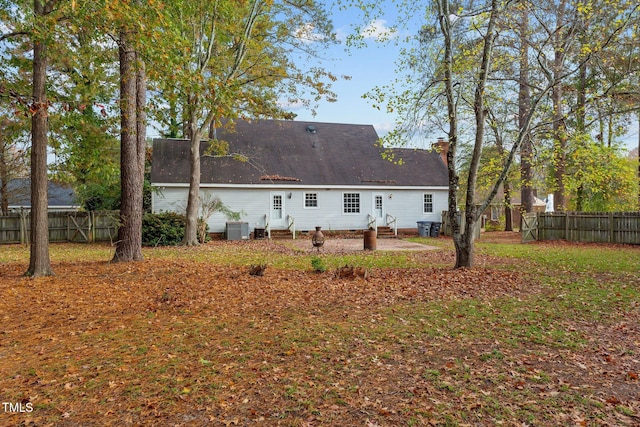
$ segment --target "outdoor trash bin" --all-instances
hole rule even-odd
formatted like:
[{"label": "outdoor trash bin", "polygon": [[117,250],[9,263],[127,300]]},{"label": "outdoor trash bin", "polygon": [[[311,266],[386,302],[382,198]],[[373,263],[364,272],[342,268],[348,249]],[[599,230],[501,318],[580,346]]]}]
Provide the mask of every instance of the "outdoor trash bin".
[{"label": "outdoor trash bin", "polygon": [[420,237],[429,237],[430,233],[431,223],[433,222],[429,221],[418,221],[417,223],[418,229],[418,233]]},{"label": "outdoor trash bin", "polygon": [[441,224],[441,222],[434,222],[431,224],[430,235],[432,237],[438,237],[440,232]]}]

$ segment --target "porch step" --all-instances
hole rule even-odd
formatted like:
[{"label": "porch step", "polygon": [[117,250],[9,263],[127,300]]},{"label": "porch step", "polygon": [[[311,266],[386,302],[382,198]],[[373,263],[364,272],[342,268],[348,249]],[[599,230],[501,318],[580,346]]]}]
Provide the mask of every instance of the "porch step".
[{"label": "porch step", "polygon": [[377,237],[380,238],[395,238],[396,236],[392,228],[387,226],[378,226],[377,229]]},{"label": "porch step", "polygon": [[287,239],[293,239],[293,233],[289,230],[278,230],[272,229],[270,238],[273,239],[278,239],[282,240]]}]

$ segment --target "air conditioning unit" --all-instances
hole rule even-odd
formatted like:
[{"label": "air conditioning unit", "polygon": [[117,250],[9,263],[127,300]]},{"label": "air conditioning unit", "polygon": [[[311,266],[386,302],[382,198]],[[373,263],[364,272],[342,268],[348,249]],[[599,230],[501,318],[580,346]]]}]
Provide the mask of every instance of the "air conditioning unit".
[{"label": "air conditioning unit", "polygon": [[249,240],[249,224],[246,222],[226,222],[226,240]]}]

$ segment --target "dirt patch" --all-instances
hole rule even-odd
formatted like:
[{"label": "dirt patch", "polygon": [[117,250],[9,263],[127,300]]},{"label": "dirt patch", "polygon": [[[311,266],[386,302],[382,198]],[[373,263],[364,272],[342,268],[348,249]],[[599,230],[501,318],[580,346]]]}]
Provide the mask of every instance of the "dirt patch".
[{"label": "dirt patch", "polygon": [[[296,249],[307,250],[311,252],[332,253],[359,252],[365,251],[363,238],[327,238],[322,248],[318,250],[312,247],[311,239],[305,238],[303,239],[297,239],[291,243]],[[423,251],[440,249],[437,247],[408,241],[396,238],[388,238],[383,239],[376,239],[376,251]]]}]

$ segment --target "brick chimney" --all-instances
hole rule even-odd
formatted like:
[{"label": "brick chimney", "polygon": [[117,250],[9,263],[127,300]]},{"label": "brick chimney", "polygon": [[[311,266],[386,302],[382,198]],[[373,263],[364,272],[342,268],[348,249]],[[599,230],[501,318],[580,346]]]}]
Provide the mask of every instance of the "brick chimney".
[{"label": "brick chimney", "polygon": [[447,154],[449,146],[449,144],[447,140],[443,137],[439,137],[436,143],[432,144],[432,149],[439,153],[441,158],[442,158],[444,164],[447,165]]}]

